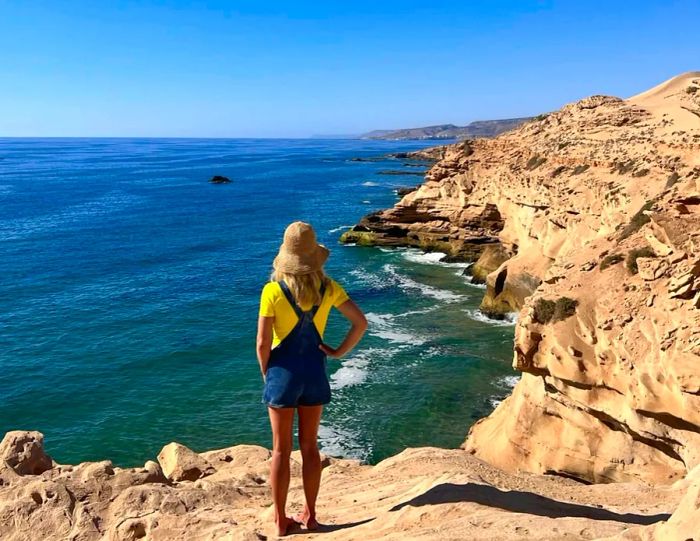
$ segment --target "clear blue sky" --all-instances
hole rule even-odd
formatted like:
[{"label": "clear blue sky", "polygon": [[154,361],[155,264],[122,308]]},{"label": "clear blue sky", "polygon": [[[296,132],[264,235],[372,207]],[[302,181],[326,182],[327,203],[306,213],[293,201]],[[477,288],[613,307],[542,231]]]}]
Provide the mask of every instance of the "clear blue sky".
[{"label": "clear blue sky", "polygon": [[681,72],[700,69],[700,1],[444,1],[436,0],[216,1],[0,0],[0,136],[103,136],[302,137],[314,134],[352,134],[380,128],[395,128],[539,114],[595,92],[627,97]]}]

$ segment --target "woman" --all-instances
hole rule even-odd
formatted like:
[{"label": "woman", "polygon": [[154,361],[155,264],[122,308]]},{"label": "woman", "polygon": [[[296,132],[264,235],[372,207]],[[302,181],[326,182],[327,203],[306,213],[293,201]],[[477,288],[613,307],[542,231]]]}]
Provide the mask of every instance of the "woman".
[{"label": "woman", "polygon": [[[282,245],[273,263],[272,281],[263,288],[258,322],[257,355],[264,381],[263,402],[267,404],[273,436],[273,446],[270,477],[278,535],[285,535],[293,524],[302,524],[311,531],[318,528],[315,505],[321,478],[321,465],[317,442],[317,435],[323,407],[332,398],[326,371],[326,356],[340,358],[354,348],[366,330],[367,323],[363,314],[339,284],[324,274],[323,266],[329,254],[328,249],[317,243],[314,229],[308,223],[294,222],[287,227]],[[293,423],[295,409],[298,416],[298,438],[303,462],[302,469],[305,504],[303,511],[292,518],[286,516],[285,508],[289,483]],[[331,307],[337,308],[350,322],[351,326],[345,338],[336,349],[323,343],[322,338]]]}]

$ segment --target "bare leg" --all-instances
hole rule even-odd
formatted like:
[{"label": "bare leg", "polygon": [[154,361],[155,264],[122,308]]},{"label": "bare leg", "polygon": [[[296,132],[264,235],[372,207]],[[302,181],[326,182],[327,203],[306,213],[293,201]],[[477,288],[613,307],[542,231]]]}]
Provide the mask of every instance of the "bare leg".
[{"label": "bare leg", "polygon": [[299,427],[299,445],[302,456],[303,485],[305,496],[306,504],[303,512],[295,516],[295,520],[302,523],[310,530],[318,529],[318,523],[316,519],[316,502],[319,490],[321,477],[321,464],[317,441],[318,432],[323,406],[298,407]]},{"label": "bare leg", "polygon": [[273,446],[271,462],[270,481],[275,511],[275,522],[277,527],[278,535],[282,536],[286,534],[289,527],[294,521],[286,516],[286,503],[290,479],[290,457],[292,446],[292,433],[294,414],[294,408],[272,408],[268,408],[273,437]]}]

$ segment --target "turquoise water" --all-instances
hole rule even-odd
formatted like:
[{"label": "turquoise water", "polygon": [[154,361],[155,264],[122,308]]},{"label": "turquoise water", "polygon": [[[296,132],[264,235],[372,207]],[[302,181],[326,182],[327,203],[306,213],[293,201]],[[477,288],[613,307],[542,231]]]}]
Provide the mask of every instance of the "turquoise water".
[{"label": "turquoise water", "polygon": [[[42,430],[49,452],[61,463],[109,458],[119,465],[143,464],[172,439],[199,450],[244,443],[271,444],[266,412],[260,401],[261,383],[254,350],[258,298],[286,225],[297,218],[311,222],[332,253],[326,269],[367,313],[370,327],[359,348],[345,359],[328,363],[335,398],[324,414],[320,437],[325,452],[375,462],[408,446],[432,445],[457,447],[471,425],[508,393],[515,379],[510,368],[512,325],[487,321],[475,311],[483,292],[461,275],[464,265],[441,263],[437,254],[338,245],[340,232],[368,212],[394,204],[396,186],[415,184],[419,177],[377,175],[380,170],[405,168],[400,160],[359,162],[350,160],[428,146],[422,143],[338,140],[0,139],[0,433],[13,429]],[[336,314],[331,320],[325,340],[334,345],[341,337],[346,323]],[[232,185],[212,185],[207,182],[214,173],[231,177]]]}]

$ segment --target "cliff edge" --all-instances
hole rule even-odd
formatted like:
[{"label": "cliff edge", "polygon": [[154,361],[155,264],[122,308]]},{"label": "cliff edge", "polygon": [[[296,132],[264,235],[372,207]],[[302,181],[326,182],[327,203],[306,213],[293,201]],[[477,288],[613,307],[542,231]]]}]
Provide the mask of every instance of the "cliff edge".
[{"label": "cliff edge", "polygon": [[591,96],[491,140],[480,139],[446,147],[444,157],[431,168],[422,187],[402,198],[395,207],[367,216],[341,239],[367,245],[414,246],[447,252],[453,258],[474,262],[473,274],[488,285],[481,309],[492,316],[519,310],[514,347],[514,367],[524,374],[511,395],[490,416],[473,426],[464,447],[478,457],[505,469],[555,474],[588,482],[631,481],[672,483],[700,463],[700,72],[688,72],[627,100],[608,96]]},{"label": "cliff edge", "polygon": [[[653,488],[637,484],[583,485],[574,481],[550,476],[503,472],[461,450],[409,449],[372,467],[354,461],[323,458],[324,469],[318,511],[322,526],[319,532],[295,531],[293,539],[376,540],[526,540],[585,540],[601,538],[636,541],[652,539],[690,539],[700,518],[698,503],[700,476],[696,475],[671,487]],[[200,541],[223,540],[259,541],[271,538],[272,510],[268,479],[270,451],[261,447],[244,445],[199,454],[173,442],[163,448],[157,462],[149,461],[141,468],[117,468],[110,461],[88,462],[77,465],[58,465],[45,454],[41,433],[10,431],[0,445],[0,538],[4,541],[136,541]],[[298,451],[292,455],[292,484],[290,488],[289,511],[299,510],[304,500]]]}]

